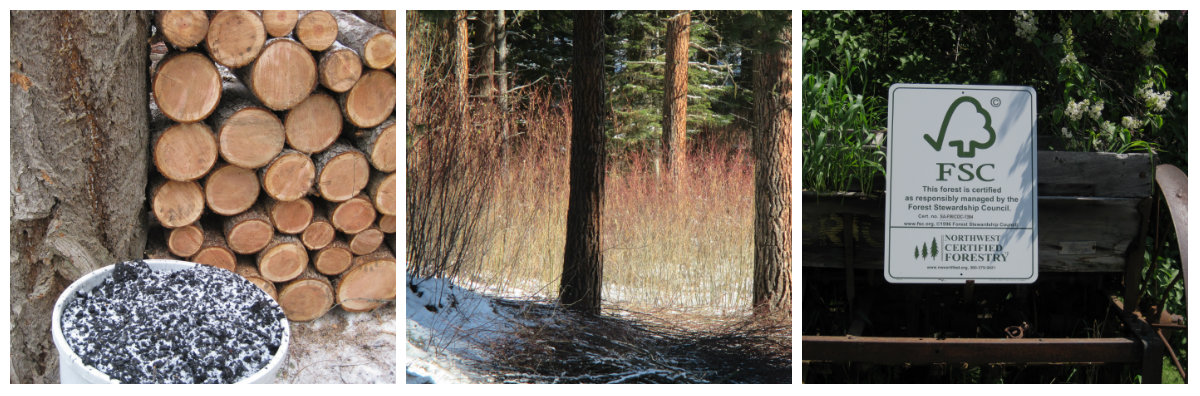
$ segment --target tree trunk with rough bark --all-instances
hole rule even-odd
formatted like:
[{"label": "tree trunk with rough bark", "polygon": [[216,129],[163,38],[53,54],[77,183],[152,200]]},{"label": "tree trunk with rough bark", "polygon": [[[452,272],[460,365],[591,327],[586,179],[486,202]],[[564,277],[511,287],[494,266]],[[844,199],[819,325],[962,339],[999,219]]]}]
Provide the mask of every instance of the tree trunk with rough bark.
[{"label": "tree trunk with rough bark", "polygon": [[604,11],[578,11],[575,15],[574,40],[574,60],[572,82],[572,136],[570,166],[570,186],[563,268],[560,290],[560,302],[570,309],[589,314],[599,314],[601,305],[601,289],[603,265],[602,230],[606,153],[604,127],[605,114]]},{"label": "tree trunk with rough bark", "polygon": [[87,273],[120,260],[142,258],[147,238],[145,208],[149,143],[147,90],[149,25],[154,15],[143,11],[11,11],[10,60],[10,173],[10,383],[58,382],[58,357],[51,340],[51,314],[56,299],[67,285]]},{"label": "tree trunk with rough bark", "polygon": [[456,104],[465,109],[468,93],[469,62],[468,61],[469,53],[467,15],[467,11],[459,10],[455,12],[452,22],[454,42],[453,47],[454,54],[453,59],[453,81],[456,92],[457,99]]},{"label": "tree trunk with rough bark", "polygon": [[[507,115],[508,109],[508,88],[507,61],[508,53],[505,9],[496,11],[496,29],[497,63],[498,81],[498,99],[502,113]],[[502,132],[502,137],[508,138],[509,134],[508,124],[506,120],[501,120]]]},{"label": "tree trunk with rough bark", "polygon": [[482,42],[480,48],[480,54],[477,58],[479,63],[480,76],[477,82],[479,95],[487,102],[492,102],[495,91],[495,78],[494,80],[496,47],[495,34],[495,11],[491,10],[483,10],[478,19],[480,25],[478,36]]},{"label": "tree trunk with rough bark", "polygon": [[666,37],[666,56],[664,86],[664,96],[662,132],[663,161],[671,181],[675,181],[684,165],[686,150],[688,52],[690,29],[690,11],[678,11],[675,15],[668,19]]},{"label": "tree trunk with rough bark", "polygon": [[790,314],[792,305],[791,260],[791,64],[791,29],[785,26],[779,32],[762,32],[763,49],[757,52],[754,61],[754,121],[758,130],[753,148],[755,160],[755,200],[753,294],[752,304],[756,315]]}]

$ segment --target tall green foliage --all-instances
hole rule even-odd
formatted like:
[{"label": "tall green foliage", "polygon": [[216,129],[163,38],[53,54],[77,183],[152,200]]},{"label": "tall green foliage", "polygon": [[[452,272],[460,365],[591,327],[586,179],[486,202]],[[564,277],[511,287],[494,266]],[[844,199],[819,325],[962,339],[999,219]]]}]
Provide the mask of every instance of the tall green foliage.
[{"label": "tall green foliage", "polygon": [[1143,11],[984,11],[908,12],[812,11],[804,13],[804,70],[828,72],[848,78],[843,82],[865,97],[880,98],[875,105],[884,106],[888,87],[895,83],[939,83],[1028,85],[1038,91],[1039,131],[1050,148],[1089,151],[1156,151],[1162,160],[1186,169],[1187,71],[1186,43],[1187,13]]}]

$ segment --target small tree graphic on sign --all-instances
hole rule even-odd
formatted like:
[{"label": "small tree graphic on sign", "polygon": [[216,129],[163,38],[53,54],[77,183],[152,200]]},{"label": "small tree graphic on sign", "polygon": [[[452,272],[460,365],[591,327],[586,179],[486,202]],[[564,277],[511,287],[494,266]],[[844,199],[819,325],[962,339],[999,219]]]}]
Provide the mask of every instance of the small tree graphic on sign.
[{"label": "small tree graphic on sign", "polygon": [[[959,139],[950,141],[946,144],[957,148],[959,158],[975,158],[975,149],[985,149],[990,147],[995,143],[996,134],[991,125],[991,119],[990,115],[977,100],[969,96],[962,96],[952,103],[945,114],[941,127],[936,139],[928,134],[924,135],[924,139],[929,143],[931,147],[940,152],[946,140],[948,129],[955,129],[955,136],[987,136],[986,141],[969,140]],[[959,111],[963,104],[972,104],[974,109],[967,107]]]},{"label": "small tree graphic on sign", "polygon": [[921,252],[922,258],[927,258],[928,256],[928,251],[927,244],[923,243],[922,245]]},{"label": "small tree graphic on sign", "polygon": [[934,260],[938,259],[937,258],[938,250],[937,240],[936,242],[936,237],[934,237],[931,247],[931,255]]}]

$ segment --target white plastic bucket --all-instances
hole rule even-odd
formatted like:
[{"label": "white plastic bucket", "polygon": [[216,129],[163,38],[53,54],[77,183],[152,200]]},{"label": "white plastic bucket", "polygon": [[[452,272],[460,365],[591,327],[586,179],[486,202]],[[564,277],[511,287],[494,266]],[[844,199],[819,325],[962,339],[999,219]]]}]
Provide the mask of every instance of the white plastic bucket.
[{"label": "white plastic bucket", "polygon": [[[77,280],[63,291],[56,302],[52,316],[52,330],[53,340],[59,355],[60,383],[68,384],[85,383],[101,384],[118,382],[95,368],[85,365],[80,357],[71,349],[62,333],[61,324],[61,316],[66,304],[73,300],[79,291],[89,291],[111,276],[115,266],[111,265],[92,272]],[[287,318],[282,318],[283,330],[281,345],[266,367],[246,378],[238,383],[274,383],[288,349],[290,341],[290,328]],[[159,259],[147,259],[143,261],[153,270],[163,272],[174,272],[190,268],[198,264],[184,261]]]}]

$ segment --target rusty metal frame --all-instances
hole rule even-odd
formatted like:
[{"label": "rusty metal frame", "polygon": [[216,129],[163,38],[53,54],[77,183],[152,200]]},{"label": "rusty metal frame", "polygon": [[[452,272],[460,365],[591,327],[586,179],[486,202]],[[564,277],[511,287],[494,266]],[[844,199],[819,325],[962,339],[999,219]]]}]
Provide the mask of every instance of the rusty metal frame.
[{"label": "rusty metal frame", "polygon": [[[1159,327],[1172,327],[1147,319],[1138,308],[1141,292],[1139,285],[1141,271],[1144,266],[1144,242],[1150,218],[1150,203],[1158,198],[1153,196],[1145,199],[1139,207],[1143,219],[1138,238],[1130,248],[1126,259],[1124,300],[1112,294],[1109,301],[1129,331],[1131,337],[1117,338],[955,338],[945,339],[914,337],[862,337],[862,323],[855,322],[849,336],[802,336],[801,357],[804,362],[863,362],[881,364],[905,364],[922,365],[944,363],[988,364],[1003,363],[1024,363],[1043,364],[1066,363],[1086,364],[1105,363],[1139,363],[1143,383],[1161,383],[1164,351],[1174,354]],[[1163,164],[1155,167],[1155,180],[1170,210],[1178,238],[1186,294],[1187,267],[1187,176],[1175,166]],[[854,307],[853,240],[847,236],[846,250],[847,294],[852,306],[849,313],[866,307]],[[970,284],[965,292],[970,294]]]},{"label": "rusty metal frame", "polygon": [[807,336],[803,336],[801,353],[803,361],[866,362],[881,364],[909,364],[920,365],[938,363],[961,363],[978,364],[1001,363],[1092,363],[1113,362],[1134,363],[1142,361],[1143,351],[1141,343],[1129,338],[1038,338],[1009,339],[989,338],[949,338],[945,339],[905,337]]}]

